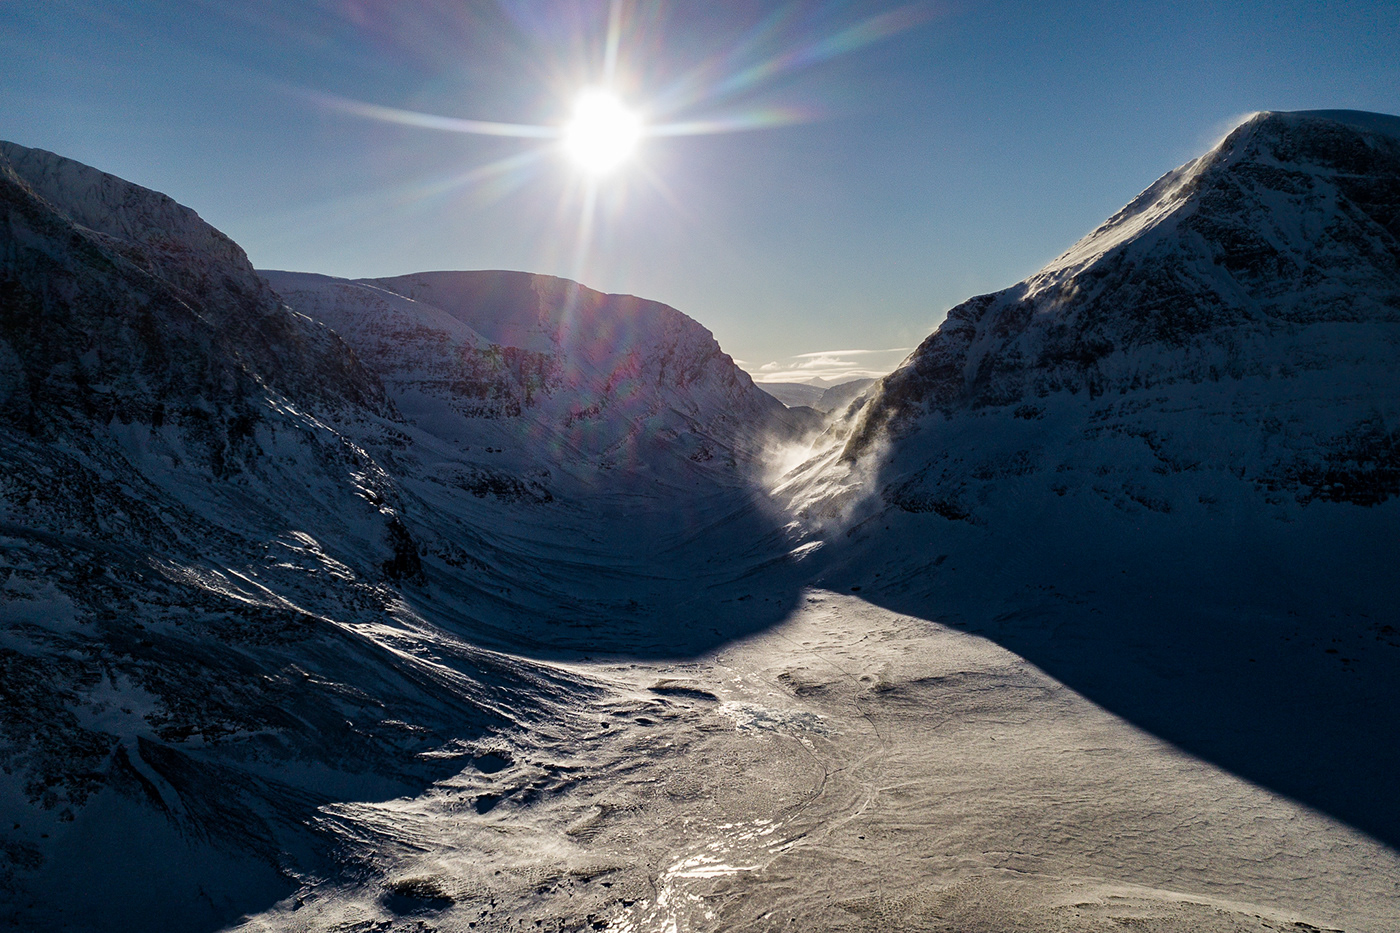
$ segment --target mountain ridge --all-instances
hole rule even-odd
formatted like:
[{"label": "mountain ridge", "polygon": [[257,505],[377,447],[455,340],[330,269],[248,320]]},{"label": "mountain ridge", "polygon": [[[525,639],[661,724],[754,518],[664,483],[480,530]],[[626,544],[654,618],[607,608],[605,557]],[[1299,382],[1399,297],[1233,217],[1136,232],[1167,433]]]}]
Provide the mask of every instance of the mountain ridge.
[{"label": "mountain ridge", "polygon": [[[848,426],[842,456],[848,464],[870,454],[881,435],[898,438],[933,416],[953,420],[981,412],[1020,410],[1032,422],[1050,405],[1084,406],[1173,386],[1234,386],[1277,407],[1293,392],[1330,400],[1327,416],[1342,419],[1328,441],[1317,418],[1292,428],[1285,424],[1258,449],[1244,436],[1189,440],[1177,451],[1167,439],[1152,442],[1166,460],[1244,464],[1262,486],[1294,486],[1302,497],[1354,496],[1359,502],[1394,494],[1396,412],[1372,402],[1391,397],[1400,318],[1400,139],[1319,117],[1264,113],[1247,120],[1209,153],[1166,175],[1047,267],[1016,286],[962,303],[879,388]],[[1333,388],[1319,382],[1331,359],[1337,361]],[[1310,456],[1304,440],[1316,435],[1319,443]],[[1142,435],[1151,427],[1120,427]]]}]

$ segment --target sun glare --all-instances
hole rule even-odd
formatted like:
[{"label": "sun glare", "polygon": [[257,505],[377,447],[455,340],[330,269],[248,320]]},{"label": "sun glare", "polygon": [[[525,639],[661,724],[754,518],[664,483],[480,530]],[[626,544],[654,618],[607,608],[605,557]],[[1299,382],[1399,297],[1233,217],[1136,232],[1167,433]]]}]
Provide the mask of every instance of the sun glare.
[{"label": "sun glare", "polygon": [[582,92],[576,102],[572,118],[565,127],[563,139],[566,152],[580,168],[593,175],[602,175],[616,168],[633,154],[642,135],[642,122],[636,114],[627,109],[615,95],[605,90],[593,89]]}]

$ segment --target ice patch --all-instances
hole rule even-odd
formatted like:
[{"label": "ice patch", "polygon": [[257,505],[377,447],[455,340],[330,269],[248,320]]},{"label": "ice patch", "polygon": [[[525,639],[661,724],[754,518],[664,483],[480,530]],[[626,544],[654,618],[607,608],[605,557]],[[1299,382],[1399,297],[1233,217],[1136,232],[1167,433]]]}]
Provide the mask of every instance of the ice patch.
[{"label": "ice patch", "polygon": [[625,915],[609,924],[608,929],[614,933],[641,933],[654,930],[670,933],[693,928],[687,920],[694,915],[712,923],[718,919],[702,894],[685,890],[684,883],[728,878],[762,869],[764,858],[789,847],[790,843],[779,841],[760,842],[778,831],[784,823],[766,819],[744,822],[722,824],[713,828],[721,834],[701,850],[678,859],[660,874],[655,882],[656,898],[639,902]]},{"label": "ice patch", "polygon": [[822,716],[809,711],[795,710],[781,710],[740,702],[727,702],[720,705],[719,711],[734,720],[736,729],[742,731],[754,730],[773,731],[805,731],[824,735],[829,733]]}]

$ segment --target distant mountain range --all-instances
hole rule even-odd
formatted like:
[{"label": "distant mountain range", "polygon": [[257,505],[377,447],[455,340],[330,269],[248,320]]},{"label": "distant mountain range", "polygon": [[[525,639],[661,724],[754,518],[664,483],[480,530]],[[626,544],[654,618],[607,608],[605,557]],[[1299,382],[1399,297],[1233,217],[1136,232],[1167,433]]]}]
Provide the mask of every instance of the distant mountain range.
[{"label": "distant mountain range", "polygon": [[872,378],[860,378],[837,383],[829,386],[803,383],[757,383],[758,387],[790,407],[809,407],[825,414],[853,401],[877,381]]}]

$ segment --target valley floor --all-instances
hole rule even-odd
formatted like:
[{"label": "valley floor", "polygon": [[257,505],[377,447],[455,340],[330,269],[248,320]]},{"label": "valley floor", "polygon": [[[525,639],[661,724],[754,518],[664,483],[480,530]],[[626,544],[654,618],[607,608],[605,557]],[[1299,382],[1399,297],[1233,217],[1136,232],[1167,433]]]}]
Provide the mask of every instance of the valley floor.
[{"label": "valley floor", "polygon": [[1400,854],[1355,829],[1183,752],[1099,707],[1004,647],[971,633],[893,612],[848,594],[810,588],[784,623],[686,662],[573,662],[563,665],[603,686],[600,698],[576,705],[565,721],[544,723],[477,750],[474,766],[414,799],[340,806],[325,814],[352,869],[333,882],[308,879],[299,894],[244,922],[240,930],[608,930],[626,933],[769,930],[954,931],[1369,931],[1400,930]]}]

